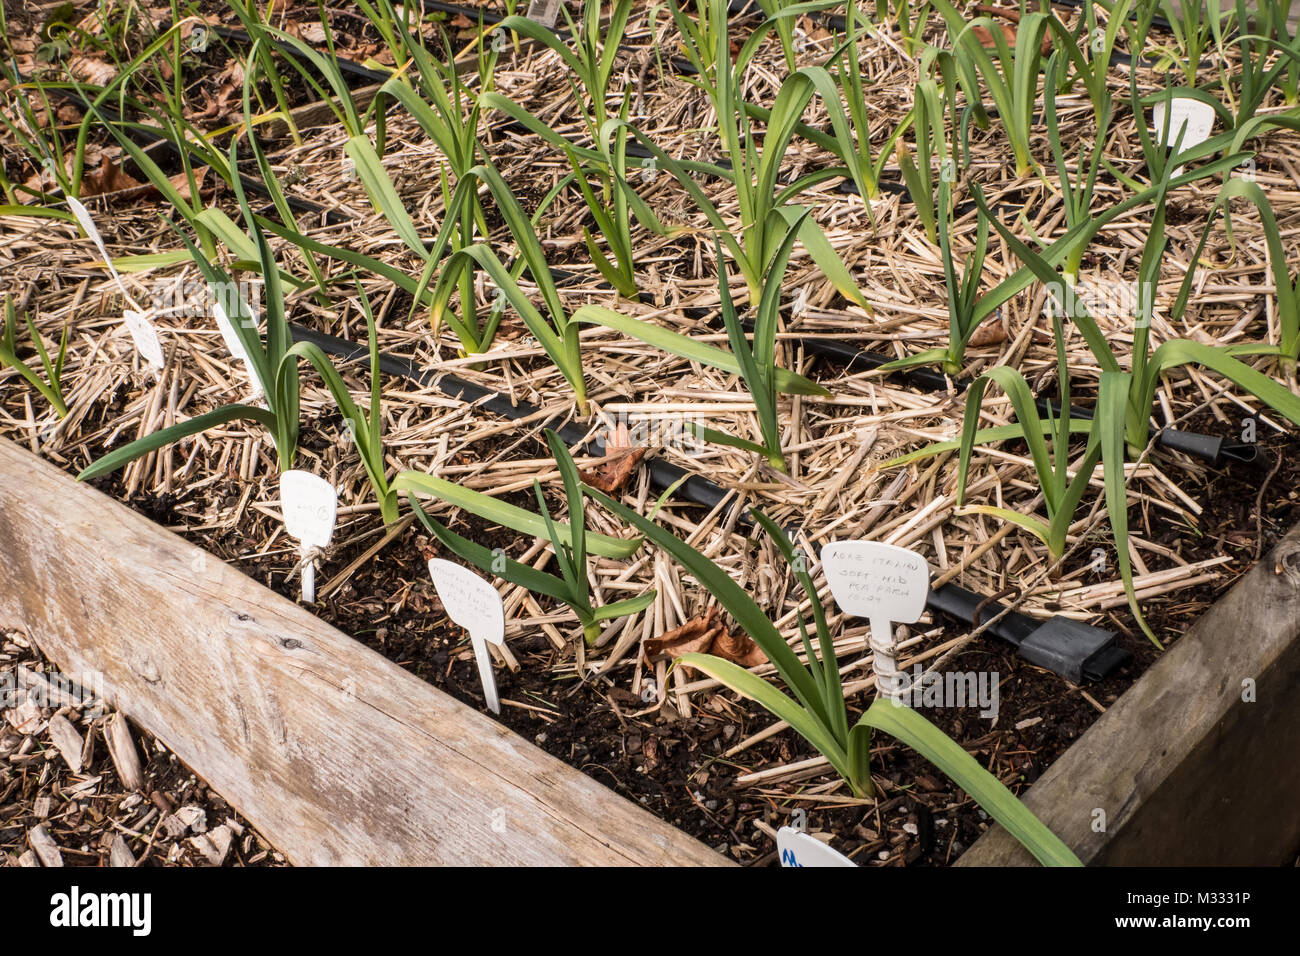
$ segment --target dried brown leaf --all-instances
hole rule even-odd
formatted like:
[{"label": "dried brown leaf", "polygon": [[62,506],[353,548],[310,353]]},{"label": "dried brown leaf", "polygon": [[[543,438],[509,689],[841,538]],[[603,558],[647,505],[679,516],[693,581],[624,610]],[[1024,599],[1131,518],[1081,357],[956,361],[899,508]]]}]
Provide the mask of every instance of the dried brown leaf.
[{"label": "dried brown leaf", "polygon": [[977,347],[995,345],[1007,340],[1007,332],[1004,326],[999,322],[992,322],[979,326],[969,340],[969,345]]}]

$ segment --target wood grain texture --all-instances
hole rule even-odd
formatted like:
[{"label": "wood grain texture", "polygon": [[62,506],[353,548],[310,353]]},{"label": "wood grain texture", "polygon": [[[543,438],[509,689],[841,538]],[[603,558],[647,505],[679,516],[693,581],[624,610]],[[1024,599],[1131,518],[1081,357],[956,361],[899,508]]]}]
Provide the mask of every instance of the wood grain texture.
[{"label": "wood grain texture", "polygon": [[159,738],[239,810],[294,863],[326,865],[407,864],[595,865],[726,864],[727,859],[530,744],[498,723],[447,696],[225,564],[4,439],[0,441],[0,626],[24,627],[45,654],[67,671],[101,671],[109,701]]},{"label": "wood grain texture", "polygon": [[[1290,865],[1300,838],[1300,704],[1300,576],[1294,565],[1300,554],[1300,529],[1298,525],[1168,650],[1028,791],[1023,801],[1088,864],[1164,866],[1207,865]],[[1034,865],[1028,853],[1000,827],[993,827],[958,861],[961,866]],[[1243,700],[1243,681],[1253,681],[1254,701]],[[1105,831],[1094,829],[1098,809],[1104,813]]]}]

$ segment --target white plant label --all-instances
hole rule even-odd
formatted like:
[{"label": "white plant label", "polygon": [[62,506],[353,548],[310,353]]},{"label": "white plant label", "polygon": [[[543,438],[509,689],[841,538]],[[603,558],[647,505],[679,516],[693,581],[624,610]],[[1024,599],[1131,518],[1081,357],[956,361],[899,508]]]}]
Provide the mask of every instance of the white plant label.
[{"label": "white plant label", "polygon": [[123,321],[131,336],[137,352],[142,356],[150,367],[160,371],[164,366],[164,358],[156,327],[146,314],[131,309],[125,309],[123,313]]},{"label": "white plant label", "polygon": [[915,552],[898,546],[868,541],[840,541],[826,544],[821,551],[823,570],[837,603],[848,614],[865,618],[882,617],[892,622],[909,623],[917,621],[924,609],[929,587],[929,569],[926,560]]},{"label": "white plant label", "polygon": [[280,475],[280,498],[286,532],[299,542],[302,558],[302,594],[305,602],[313,603],[315,598],[314,552],[328,547],[332,537],[337,515],[337,491],[328,481],[309,472],[289,469]]},{"label": "white plant label", "polygon": [[[1161,146],[1171,146],[1179,141],[1180,131],[1182,137],[1180,152],[1207,141],[1212,131],[1215,119],[1214,109],[1208,104],[1189,97],[1173,97],[1170,102],[1169,128],[1168,137],[1164,140],[1165,114],[1165,102],[1161,101],[1154,104],[1152,116],[1156,135],[1161,138]],[[1180,167],[1173,172],[1176,177],[1184,170]]]},{"label": "white plant label", "polygon": [[531,0],[526,12],[526,18],[539,23],[549,29],[554,29],[558,20],[560,4],[558,0]]},{"label": "white plant label", "polygon": [[123,295],[132,306],[137,306],[127,290],[108,253],[102,237],[88,211],[76,198],[67,197],[66,201],[81,226],[96,246],[107,267]]},{"label": "white plant label", "polygon": [[791,308],[791,314],[795,317],[801,316],[807,312],[808,308],[807,295],[807,291],[806,287],[800,287],[797,291],[793,300]]},{"label": "white plant label", "polygon": [[503,645],[504,639],[504,612],[500,594],[489,582],[468,569],[449,561],[435,558],[429,560],[428,569],[438,594],[450,619],[468,631],[478,667],[488,707],[496,714],[500,714],[500,703],[495,682],[491,656],[485,644]]},{"label": "white plant label", "polygon": [[164,359],[156,327],[146,313],[142,311],[125,286],[108,253],[102,237],[88,211],[76,198],[67,197],[66,202],[83,229],[96,246],[116,284],[130,308],[124,310],[123,321],[132,339],[136,349],[150,367],[160,371],[164,366]]},{"label": "white plant label", "polygon": [[220,302],[214,302],[213,308],[217,326],[226,345],[231,354],[245,365],[253,386],[253,398],[255,399],[262,394],[261,384],[254,372],[249,356],[232,323]]},{"label": "white plant label", "polygon": [[892,623],[912,623],[919,618],[924,609],[929,587],[929,568],[923,557],[908,549],[878,542],[858,541],[843,541],[829,543],[822,549],[821,558],[824,573],[837,604],[848,615],[868,618],[874,670],[881,693],[897,702],[901,700],[904,679],[896,664],[892,628]]},{"label": "white plant label", "polygon": [[777,833],[777,845],[781,867],[858,867],[855,863],[847,857],[806,833],[787,826],[779,829]]}]

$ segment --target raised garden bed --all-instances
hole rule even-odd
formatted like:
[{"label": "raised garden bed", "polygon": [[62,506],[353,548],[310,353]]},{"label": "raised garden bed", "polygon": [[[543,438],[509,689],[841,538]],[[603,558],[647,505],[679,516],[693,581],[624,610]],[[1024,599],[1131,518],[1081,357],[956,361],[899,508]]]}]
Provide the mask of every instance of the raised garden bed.
[{"label": "raised garden bed", "polygon": [[[1293,688],[1300,673],[1300,530],[1297,526],[1221,599],[1027,791],[1024,798],[1089,864],[1115,866],[1272,866],[1293,864],[1300,841],[1300,811],[1295,800],[1300,751],[1293,731],[1300,719]],[[996,829],[982,837],[958,863],[963,866],[1025,865],[1033,862],[1005,832]]]},{"label": "raised garden bed", "polygon": [[[809,551],[854,720],[877,692],[866,622],[840,613],[825,590],[815,553],[828,542],[854,538],[910,547],[926,558],[936,580],[976,594],[959,620],[931,610],[902,637],[900,664],[991,679],[999,692],[995,718],[975,706],[916,708],[1011,790],[1041,794],[1027,802],[1087,862],[1142,861],[1149,818],[1190,799],[1177,781],[1216,719],[1228,746],[1251,726],[1225,706],[1186,717],[1140,799],[1110,792],[1113,845],[1086,838],[1059,788],[1082,774],[1068,754],[1123,748],[1115,725],[1143,728],[1162,681],[1210,687],[1217,658],[1196,671],[1182,633],[1259,560],[1296,521],[1297,439],[1279,408],[1295,400],[1294,365],[1240,347],[1291,339],[1277,268],[1291,255],[1300,194],[1285,156],[1298,132],[1285,126],[1250,141],[1252,170],[1270,205],[1234,202],[1232,242],[1214,212],[1229,166],[1171,189],[1156,208],[1170,243],[1152,280],[1144,251],[1157,216],[1132,198],[1157,172],[1158,152],[1139,144],[1147,109],[1125,102],[1164,88],[1146,60],[1129,86],[1125,27],[1105,78],[1117,107],[1088,216],[1103,225],[1076,265],[1093,290],[1151,281],[1151,344],[1186,338],[1199,347],[1233,346],[1274,391],[1266,404],[1197,363],[1152,375],[1150,433],[1131,415],[1068,521],[1062,553],[990,508],[1042,518],[1043,462],[1017,440],[976,452],[962,502],[957,455],[890,461],[960,433],[965,390],[980,373],[1000,367],[1023,374],[1040,415],[1057,416],[1066,397],[1081,433],[1114,395],[1113,369],[1140,367],[1146,333],[1121,306],[1052,330],[1041,275],[984,317],[964,353],[895,374],[881,362],[951,344],[947,301],[985,227],[993,237],[977,291],[989,295],[1042,246],[1074,228],[1060,201],[1058,156],[1087,155],[1097,118],[1087,96],[1060,94],[1046,143],[1041,88],[1028,147],[1042,170],[1020,176],[1007,160],[1013,129],[961,125],[965,154],[943,245],[928,238],[903,171],[886,161],[872,210],[833,176],[802,193],[865,306],[828,280],[826,258],[799,251],[775,281],[780,363],[827,388],[775,404],[777,450],[654,439],[616,498],[692,543],[744,588],[796,651],[809,604],[778,550],[747,523],[746,506],[758,505]],[[473,653],[428,580],[428,558],[460,559],[407,514],[385,528],[333,396],[304,365],[296,467],[324,476],[342,492],[336,543],[319,557],[316,615],[295,611],[297,550],[284,535],[276,478],[286,463],[262,425],[233,421],[91,480],[94,486],[217,556],[215,581],[165,579],[187,597],[152,599],[147,628],[179,682],[162,695],[126,651],[132,625],[103,647],[84,648],[64,603],[43,612],[35,594],[11,596],[13,623],[60,635],[46,651],[61,664],[93,659],[119,678],[118,701],[237,805],[294,861],[471,860],[670,862],[774,861],[774,828],[799,821],[860,863],[945,865],[959,859],[990,825],[968,793],[889,735],[873,739],[874,797],[855,796],[811,746],[703,673],[670,665],[651,650],[664,633],[707,614],[714,597],[661,549],[592,561],[589,578],[601,602],[658,591],[645,612],[615,621],[589,646],[562,601],[497,580],[507,610],[506,645],[495,657],[504,709],[499,723],[464,712],[484,705]],[[573,372],[546,355],[514,299],[484,357],[467,356],[446,322],[432,335],[413,283],[447,213],[435,145],[413,111],[389,107],[382,131],[366,111],[383,55],[360,69],[344,64],[334,108],[354,89],[361,122],[344,125],[298,79],[288,88],[301,139],[268,121],[244,144],[243,181],[213,181],[181,216],[256,213],[278,268],[294,334],[366,352],[365,295],[378,321],[386,472],[427,473],[535,510],[534,479],[553,514],[571,505],[539,427],[559,427],[584,468],[612,437],[598,416],[691,417],[770,444],[773,433],[737,374],[592,326],[581,333],[591,418],[575,405]],[[664,222],[692,228],[663,236],[634,225],[636,295],[617,295],[593,262],[582,229],[606,233],[576,187],[560,188],[570,165],[555,137],[584,148],[584,99],[569,87],[559,57],[538,41],[500,50],[495,95],[478,129],[483,153],[535,224],[546,271],[533,261],[518,296],[535,304],[548,274],[566,311],[595,305],[728,349],[708,202],[733,224],[738,202],[717,137],[696,135],[716,105],[686,81],[677,24],[636,5],[613,74],[646,141],[675,159],[696,162],[700,193],[687,193],[661,165],[628,178]],[[72,330],[64,385],[72,412],[59,424],[15,373],[0,370],[0,433],[74,474],[134,438],[248,397],[249,371],[226,352],[206,310],[156,308],[160,293],[199,275],[158,217],[169,203],[149,194],[87,196],[132,296],[148,300],[166,352],[162,373],[145,372],[117,320],[124,303],[71,223],[23,224],[5,243],[19,304],[47,339]],[[289,700],[362,664],[384,692],[313,714],[334,726],[392,696],[356,730],[396,752],[390,796],[413,801],[424,824],[403,829],[401,809],[368,790],[352,806],[326,783],[364,763],[360,736],[271,755]],[[449,746],[455,779],[469,786],[479,766],[466,741],[481,733],[506,776],[487,802],[531,821],[507,839],[478,820],[435,839],[436,815],[474,803],[461,792],[413,796],[418,770],[401,762]],[[861,37],[873,111],[899,122],[926,80],[903,45],[952,41],[936,7],[919,34]],[[1071,633],[1113,633],[1105,665],[1087,679],[998,639],[988,620],[1004,605]],[[258,609],[217,693],[218,737],[192,742],[196,660],[228,650],[229,588]],[[423,499],[433,518],[498,553],[556,570],[546,542],[484,515]],[[814,96],[779,165],[778,184],[834,165],[825,102]],[[749,103],[770,107],[787,69],[778,36],[761,43],[738,90]],[[799,20],[797,63],[822,65],[836,45],[834,19]],[[15,519],[3,533],[24,580],[37,581],[45,552],[72,545],[28,540]],[[333,850],[298,850],[322,816],[307,813],[318,790],[333,814],[360,821],[332,836]],[[484,248],[517,251],[496,186],[484,208]],[[336,11],[343,53],[385,45],[376,27]],[[284,53],[316,45],[311,9],[289,6]],[[1242,650],[1283,668],[1282,634],[1262,628]],[[609,806],[616,838],[577,819],[573,795]],[[268,169],[280,178],[295,224],[254,194]],[[244,278],[258,271],[218,230],[214,259]],[[984,427],[1018,420],[997,388],[976,409]],[[1178,452],[1165,426],[1205,436],[1209,462]],[[131,586],[93,584],[94,616],[126,613],[113,599]],[[141,548],[154,531],[92,498]],[[336,360],[352,395],[368,394],[364,362]],[[626,538],[627,526],[592,503],[590,530]],[[465,724],[449,741],[407,707]],[[456,288],[488,315],[493,282]],[[730,250],[731,293],[749,321],[737,253]],[[89,494],[42,470],[59,503]],[[378,168],[366,167],[357,141],[383,144]],[[1169,858],[1175,836],[1152,836],[1152,860]],[[1130,559],[1137,597],[1126,601],[1119,558]],[[1248,62],[1232,47],[1215,53],[1230,74]],[[246,718],[258,745],[226,742]],[[460,57],[463,82],[478,83],[475,57]],[[590,776],[595,784],[542,758],[536,746]],[[763,18],[739,16],[730,29],[748,36]],[[280,625],[292,626],[294,647],[269,642]],[[123,164],[145,178],[148,159],[122,154]],[[1289,818],[1277,817],[1281,844],[1296,843]],[[98,546],[113,569],[122,561],[110,539]],[[176,570],[184,545],[158,545]],[[613,790],[677,829],[628,809]],[[1266,109],[1291,117],[1279,89]],[[1082,437],[1070,447],[1072,468],[1087,454]],[[264,684],[234,687],[265,665]],[[629,160],[656,155],[637,138]],[[252,143],[269,152],[268,165],[252,163]],[[1170,44],[1156,28],[1148,57]],[[534,792],[537,773],[557,788]]]},{"label": "raised garden bed", "polygon": [[[0,517],[8,583],[0,599],[0,621],[17,624],[68,672],[103,674],[106,700],[163,741],[231,801],[295,864],[607,863],[720,865],[723,858],[464,705],[459,704],[222,563],[12,446],[0,441]],[[1300,531],[1297,526],[1044,773],[1024,798],[1089,863],[1114,865],[1275,864],[1291,861],[1300,842],[1300,816],[1296,813],[1293,685],[1300,661]],[[999,828],[983,836],[960,860],[960,865],[1009,865],[1033,862],[1020,845]],[[33,493],[64,505],[63,514],[44,514],[41,536],[13,538]],[[81,586],[51,592],[43,585],[54,566]]]},{"label": "raised garden bed", "polygon": [[[5,442],[0,444],[0,553],[6,554],[6,583],[0,617],[21,624],[49,657],[71,672],[103,674],[106,700],[163,740],[248,817],[293,863],[318,865],[519,864],[655,865],[723,862],[714,853],[521,740],[500,725],[445,696],[224,564]],[[77,502],[34,537],[22,534],[25,497],[35,491],[41,500]],[[80,587],[47,588],[53,569]]]}]

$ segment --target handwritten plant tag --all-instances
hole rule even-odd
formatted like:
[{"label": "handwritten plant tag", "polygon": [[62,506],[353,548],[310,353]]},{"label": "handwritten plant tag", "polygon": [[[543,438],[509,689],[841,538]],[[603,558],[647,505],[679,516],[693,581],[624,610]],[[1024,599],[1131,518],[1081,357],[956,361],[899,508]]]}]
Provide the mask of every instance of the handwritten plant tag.
[{"label": "handwritten plant tag", "polygon": [[500,647],[504,641],[504,613],[500,594],[489,582],[468,569],[449,561],[435,558],[429,560],[428,568],[438,594],[451,620],[469,632],[488,706],[496,714],[500,714],[500,704],[487,642]]},{"label": "handwritten plant tag", "polygon": [[288,470],[280,475],[280,490],[281,504],[286,532],[298,541],[304,561],[302,567],[302,593],[304,601],[312,604],[315,600],[315,584],[313,551],[326,548],[331,541],[337,516],[337,492],[333,485],[316,475],[302,470]]},{"label": "handwritten plant tag", "polygon": [[[1169,127],[1167,139],[1163,138],[1166,119],[1165,101],[1159,101],[1154,105],[1152,113],[1154,131],[1161,140],[1160,145],[1168,147],[1179,142],[1180,132],[1182,137],[1180,151],[1186,150],[1208,140],[1213,128],[1215,119],[1214,109],[1207,103],[1188,97],[1172,97],[1169,106]],[[1182,173],[1184,167],[1180,167],[1172,174],[1176,176]]]},{"label": "handwritten plant tag", "polygon": [[858,867],[852,860],[806,833],[791,827],[781,827],[777,833],[777,845],[781,867]]},{"label": "handwritten plant tag", "polygon": [[246,367],[253,386],[253,399],[262,394],[262,388],[246,350],[226,312],[220,302],[214,302],[213,309],[217,325],[224,342],[233,357],[243,362]]},{"label": "handwritten plant tag", "polygon": [[851,615],[870,619],[879,618],[898,623],[913,623],[924,610],[929,588],[929,568],[924,558],[909,549],[877,542],[859,541],[841,541],[827,544],[821,551],[823,570],[834,597],[841,609]]},{"label": "handwritten plant tag", "polygon": [[914,623],[924,610],[929,588],[929,568],[923,557],[908,549],[878,542],[858,541],[841,541],[828,544],[821,551],[823,570],[837,604],[847,614],[868,619],[870,623],[870,643],[878,687],[885,696],[900,702],[904,680],[895,663],[892,623]]},{"label": "handwritten plant tag", "polygon": [[96,247],[125,300],[132,308],[124,310],[123,321],[138,352],[153,369],[160,370],[164,367],[164,358],[156,327],[131,296],[107,251],[104,241],[86,207],[75,198],[67,197],[66,202],[81,226]]}]

